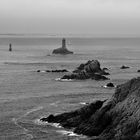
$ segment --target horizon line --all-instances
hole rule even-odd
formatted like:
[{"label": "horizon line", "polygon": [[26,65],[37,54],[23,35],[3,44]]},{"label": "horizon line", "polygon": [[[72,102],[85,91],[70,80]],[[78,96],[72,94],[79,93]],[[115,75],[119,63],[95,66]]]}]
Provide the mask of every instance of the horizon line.
[{"label": "horizon line", "polygon": [[88,34],[73,34],[75,33],[71,34],[53,34],[37,33],[2,33],[1,32],[0,37],[3,36],[7,37],[5,36],[12,37],[49,37],[47,38],[52,37],[57,38],[61,37],[62,39],[62,37],[67,38],[67,37],[82,38],[82,37],[89,38],[140,38],[140,35],[132,34],[123,34],[117,35],[119,34],[108,35],[104,35],[106,34],[102,35]]}]

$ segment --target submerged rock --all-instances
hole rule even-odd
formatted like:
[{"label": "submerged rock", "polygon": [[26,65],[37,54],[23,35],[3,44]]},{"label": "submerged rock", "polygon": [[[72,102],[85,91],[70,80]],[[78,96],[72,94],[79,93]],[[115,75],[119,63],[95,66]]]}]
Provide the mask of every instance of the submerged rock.
[{"label": "submerged rock", "polygon": [[105,102],[106,101],[97,101],[88,105],[87,105],[80,109],[73,111],[65,113],[60,114],[55,116],[52,115],[47,118],[42,118],[41,121],[46,121],[55,123],[59,123],[64,127],[69,128],[73,128],[74,132],[78,134],[81,134],[89,136],[95,136],[97,137],[92,137],[92,140],[139,140],[140,138],[140,77],[131,80],[121,85],[117,86],[116,90],[114,94],[111,99]]},{"label": "submerged rock", "polygon": [[84,64],[80,64],[80,66],[76,68],[77,69],[73,71],[72,74],[68,75],[65,75],[61,78],[64,79],[72,79],[83,80],[87,79],[102,80],[107,80],[108,78],[103,75],[108,75],[110,74],[101,69],[100,64],[98,60],[91,60],[93,61],[88,61],[88,62]]},{"label": "submerged rock", "polygon": [[73,54],[73,52],[68,50],[66,47],[66,39],[64,39],[66,38],[62,39],[62,47],[57,49],[54,49],[52,53],[55,54],[63,54],[64,55],[69,54]]}]

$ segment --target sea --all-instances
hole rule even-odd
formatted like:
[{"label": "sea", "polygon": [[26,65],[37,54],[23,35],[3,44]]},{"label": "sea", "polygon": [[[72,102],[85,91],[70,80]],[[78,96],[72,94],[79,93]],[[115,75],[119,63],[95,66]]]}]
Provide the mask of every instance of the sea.
[{"label": "sea", "polygon": [[[62,37],[36,37],[28,36],[30,37],[22,36],[1,36],[0,39],[0,140],[87,140],[91,138],[81,135],[75,134],[70,130],[61,127],[57,124],[50,124],[41,122],[39,118],[46,117],[51,114],[58,114],[71,111],[85,106],[85,104],[93,102],[96,100],[103,100],[107,99],[109,100],[115,91],[115,88],[106,88],[103,86],[110,82],[114,83],[116,86],[123,83],[132,78],[140,76],[140,73],[136,72],[140,69],[140,38],[100,38],[72,37],[66,38],[68,49],[74,52],[74,54],[64,55],[56,55],[52,54],[53,49],[61,47]],[[71,72],[82,63],[85,63],[89,60],[97,60],[101,63],[101,68],[108,67],[109,76],[110,80],[103,81],[87,80],[61,81],[55,79],[62,77],[65,73],[48,73],[43,71],[48,70],[66,69]],[[129,66],[129,69],[120,69],[121,65]],[[10,42],[12,45],[12,52],[8,52]],[[37,72],[37,70],[41,70],[41,72]]]}]

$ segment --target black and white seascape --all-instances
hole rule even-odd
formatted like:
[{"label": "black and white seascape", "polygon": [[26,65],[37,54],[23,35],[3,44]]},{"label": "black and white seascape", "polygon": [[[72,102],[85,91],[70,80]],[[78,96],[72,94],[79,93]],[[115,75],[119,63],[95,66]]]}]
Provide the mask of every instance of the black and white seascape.
[{"label": "black and white seascape", "polygon": [[71,0],[27,0],[0,0],[0,16],[1,20],[0,25],[0,140],[129,140],[136,140],[140,139],[140,110],[139,106],[140,102],[140,77],[140,32],[139,28],[140,18],[140,12],[139,8],[140,4],[139,0],[129,0],[125,1],[117,0],[98,1],[94,0],[79,0],[75,1]]}]

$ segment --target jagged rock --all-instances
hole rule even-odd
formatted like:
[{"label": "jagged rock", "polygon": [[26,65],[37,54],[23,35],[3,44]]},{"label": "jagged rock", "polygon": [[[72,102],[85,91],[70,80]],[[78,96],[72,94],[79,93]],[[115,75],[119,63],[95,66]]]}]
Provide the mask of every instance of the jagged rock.
[{"label": "jagged rock", "polygon": [[94,72],[94,73],[97,72],[101,71],[100,64],[98,60],[91,60],[90,62],[90,60],[84,64],[80,64],[80,66],[76,68],[77,69],[72,72],[74,73],[78,73],[84,70],[87,72],[91,73]]},{"label": "jagged rock", "polygon": [[122,65],[120,69],[126,69],[130,68],[130,67],[123,65],[123,67]]},{"label": "jagged rock", "polygon": [[110,79],[102,75],[98,74],[93,74],[95,75],[91,78],[94,80],[107,80]]},{"label": "jagged rock", "polygon": [[104,87],[115,87],[113,83],[109,83]]},{"label": "jagged rock", "polygon": [[109,70],[109,69],[105,67],[106,68],[103,68],[104,71]]},{"label": "jagged rock", "polygon": [[62,39],[62,47],[57,49],[54,49],[52,53],[55,54],[63,54],[64,55],[69,54],[73,54],[73,52],[68,50],[66,47],[66,39]]},{"label": "jagged rock", "polygon": [[41,121],[46,121],[50,123],[59,123],[64,127],[70,128],[75,127],[78,125],[80,125],[81,122],[85,121],[91,116],[93,112],[95,113],[100,107],[101,109],[101,107],[105,101],[96,101],[94,102],[89,105],[87,105],[82,108],[75,111],[69,112],[70,113],[65,113],[55,116],[51,114],[52,115],[50,115],[46,118],[42,118]]},{"label": "jagged rock", "polygon": [[136,71],[139,72],[140,72],[140,70]]},{"label": "jagged rock", "polygon": [[41,118],[41,121],[44,122],[55,122],[55,118],[54,115],[50,114],[52,115],[50,115],[46,118]]},{"label": "jagged rock", "polygon": [[37,70],[37,72],[41,72],[41,70]]},{"label": "jagged rock", "polygon": [[93,61],[88,61],[88,62],[84,64],[80,64],[80,66],[75,69],[77,70],[74,70],[72,74],[68,75],[65,75],[61,78],[64,79],[73,79],[82,80],[87,79],[102,80],[107,80],[108,78],[103,75],[108,75],[110,74],[106,72],[100,68],[100,64],[98,60],[91,60]]},{"label": "jagged rock", "polygon": [[[93,140],[139,140],[140,138],[140,77],[131,80],[121,85],[117,86],[116,90],[114,94],[111,99],[105,102],[106,101],[98,101],[94,103],[92,103],[80,109],[66,113],[60,114],[52,117],[48,117],[45,121],[55,122],[59,123],[64,127],[69,128],[73,128],[74,132],[80,134],[91,136]],[[97,136],[96,137],[92,137],[93,136]]]},{"label": "jagged rock", "polygon": [[68,72],[68,70],[64,69],[60,70],[44,70],[46,71],[37,70],[37,72],[52,72],[56,73],[63,72]]}]

